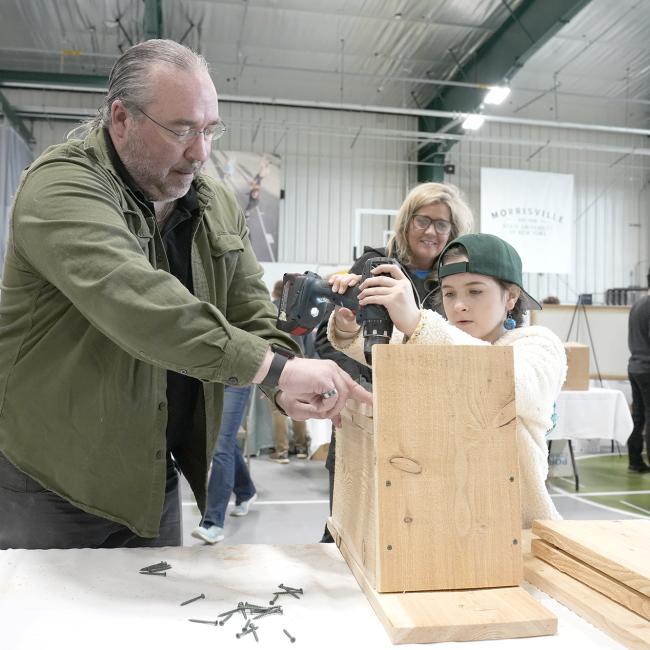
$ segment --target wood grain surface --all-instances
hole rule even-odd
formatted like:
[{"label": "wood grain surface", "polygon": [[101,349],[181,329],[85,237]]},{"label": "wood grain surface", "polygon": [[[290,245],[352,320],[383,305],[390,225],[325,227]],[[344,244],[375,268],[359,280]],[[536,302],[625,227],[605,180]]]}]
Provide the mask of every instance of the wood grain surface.
[{"label": "wood grain surface", "polygon": [[646,650],[650,647],[650,623],[640,616],[586,585],[532,555],[526,555],[524,563],[524,576],[527,581],[557,600],[620,643],[631,649]]},{"label": "wood grain surface", "polygon": [[559,549],[540,539],[534,539],[531,546],[533,555],[543,560],[556,568],[631,610],[650,621],[650,598],[639,593]]},{"label": "wood grain surface", "polygon": [[[375,587],[379,592],[474,588],[519,585],[522,579],[520,494],[517,453],[512,349],[505,347],[391,345],[374,347],[373,375],[377,502],[377,570]],[[348,543],[346,526],[342,532]]]},{"label": "wood grain surface", "polygon": [[555,634],[557,630],[557,618],[521,587],[507,587],[490,589],[395,593],[379,593],[370,585],[362,568],[358,566],[343,539],[330,520],[330,529],[341,552],[391,639],[394,644],[520,638]]},{"label": "wood grain surface", "polygon": [[564,551],[575,558],[645,596],[650,596],[650,520],[646,519],[637,520],[557,521],[534,521],[532,532],[552,545]]}]

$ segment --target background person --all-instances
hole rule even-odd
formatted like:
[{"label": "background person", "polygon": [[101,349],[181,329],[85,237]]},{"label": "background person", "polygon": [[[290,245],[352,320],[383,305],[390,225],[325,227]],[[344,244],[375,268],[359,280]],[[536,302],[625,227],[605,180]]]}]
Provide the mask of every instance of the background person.
[{"label": "background person", "polygon": [[[436,263],[440,253],[449,240],[473,230],[473,216],[469,207],[462,198],[458,189],[452,185],[439,183],[424,183],[416,186],[409,192],[399,209],[395,222],[395,231],[385,248],[365,247],[363,255],[356,260],[347,274],[334,274],[329,280],[334,291],[343,292],[360,281],[365,262],[372,257],[390,257],[395,258],[410,281],[414,299],[421,308],[436,309],[436,291],[438,284],[436,273]],[[316,336],[316,350],[320,358],[333,360],[353,378],[367,388],[372,383],[372,373],[365,363],[359,363],[334,349],[327,340],[327,319],[319,326]],[[329,474],[329,498],[331,515],[335,470],[335,427],[333,426],[326,464]],[[322,542],[334,542],[326,525]]]},{"label": "background person", "polygon": [[211,544],[222,541],[225,536],[224,528],[225,516],[231,493],[235,494],[235,505],[230,512],[231,516],[247,516],[251,504],[256,500],[256,489],[247,466],[237,442],[237,435],[247,409],[252,389],[251,386],[238,387],[226,386],[224,392],[224,403],[222,421],[212,462],[207,489],[207,500],[206,509],[200,524],[192,531],[191,536]]},{"label": "background person", "polygon": [[[437,345],[512,345],[514,357],[518,452],[522,490],[522,527],[530,528],[534,519],[560,519],[559,515],[546,489],[545,482],[548,471],[546,433],[553,425],[554,404],[566,376],[566,358],[562,342],[549,329],[539,326],[521,327],[526,308],[541,308],[523,289],[521,260],[513,247],[496,236],[484,234],[468,234],[451,241],[442,253],[438,266],[443,308],[446,319],[434,311],[420,308],[414,299],[409,280],[401,270],[393,265],[383,265],[376,268],[375,273],[389,273],[390,277],[377,276],[364,281],[359,304],[380,304],[386,307],[397,329],[392,342]],[[352,311],[338,307],[330,319],[330,339],[336,348],[360,361],[364,359],[362,337]]]},{"label": "background person", "polygon": [[[632,391],[632,408],[633,430],[627,441],[629,460],[628,470],[633,472],[642,473],[650,473],[650,467],[644,460],[642,456],[645,436],[645,443],[646,459],[650,453],[650,288],[647,295],[636,302],[630,310],[628,325],[628,346],[631,354],[628,363],[628,374]],[[650,272],[647,280],[650,287]]]}]

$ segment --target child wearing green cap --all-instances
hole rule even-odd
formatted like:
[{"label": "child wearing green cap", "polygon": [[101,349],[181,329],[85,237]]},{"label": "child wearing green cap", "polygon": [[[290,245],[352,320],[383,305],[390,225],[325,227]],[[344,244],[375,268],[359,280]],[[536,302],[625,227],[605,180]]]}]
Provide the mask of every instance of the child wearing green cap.
[{"label": "child wearing green cap", "polygon": [[[555,401],[566,376],[566,358],[563,345],[557,336],[547,328],[536,326],[522,327],[526,310],[542,308],[523,288],[521,258],[512,246],[496,236],[484,234],[470,234],[458,237],[447,244],[440,256],[437,269],[444,317],[432,310],[420,309],[415,302],[409,278],[395,265],[382,265],[373,270],[376,275],[361,284],[360,304],[379,304],[386,307],[396,328],[391,343],[451,345],[509,345],[514,351],[518,449],[522,488],[522,525],[528,529],[534,519],[560,519],[559,515],[546,489],[545,482],[548,471],[546,433],[551,427]],[[328,335],[334,347],[359,361],[364,362],[362,335],[353,313],[346,308],[337,308],[330,319]],[[352,286],[356,278],[339,279],[340,284]]]}]

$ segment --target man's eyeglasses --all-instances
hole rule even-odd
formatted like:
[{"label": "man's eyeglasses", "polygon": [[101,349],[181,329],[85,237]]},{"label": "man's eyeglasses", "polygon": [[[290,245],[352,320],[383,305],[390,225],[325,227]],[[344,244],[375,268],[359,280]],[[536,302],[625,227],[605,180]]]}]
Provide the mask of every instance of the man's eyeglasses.
[{"label": "man's eyeglasses", "polygon": [[183,144],[186,144],[194,140],[197,136],[201,135],[206,141],[213,141],[218,139],[226,132],[226,127],[222,120],[208,126],[201,130],[193,128],[189,128],[182,131],[175,131],[163,125],[153,118],[140,108],[136,107],[138,111],[159,127],[174,135],[177,141]]},{"label": "man's eyeglasses", "polygon": [[412,221],[415,228],[419,230],[426,230],[433,224],[436,234],[445,235],[450,233],[452,226],[450,221],[439,219],[432,219],[423,215],[413,215]]}]

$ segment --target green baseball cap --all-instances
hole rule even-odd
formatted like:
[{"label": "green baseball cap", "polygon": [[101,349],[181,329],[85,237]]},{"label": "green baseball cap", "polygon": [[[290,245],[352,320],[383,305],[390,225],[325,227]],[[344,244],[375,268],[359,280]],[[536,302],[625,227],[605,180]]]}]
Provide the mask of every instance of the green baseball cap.
[{"label": "green baseball cap", "polygon": [[[487,234],[467,234],[458,237],[447,244],[440,255],[438,263],[438,277],[440,281],[445,277],[460,273],[473,273],[487,276],[519,286],[529,309],[542,309],[541,305],[524,290],[523,286],[521,258],[515,249],[508,243],[495,235]],[[462,245],[467,252],[468,262],[454,262],[442,265],[442,261],[446,252],[455,245]]]}]

